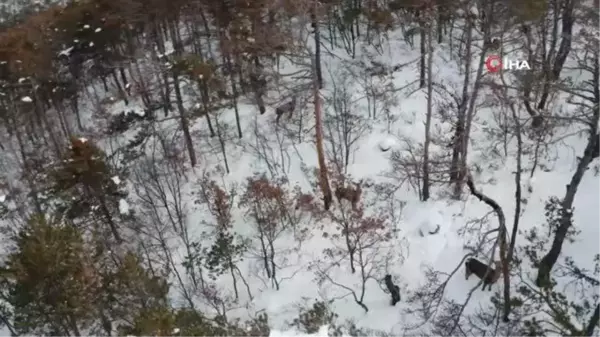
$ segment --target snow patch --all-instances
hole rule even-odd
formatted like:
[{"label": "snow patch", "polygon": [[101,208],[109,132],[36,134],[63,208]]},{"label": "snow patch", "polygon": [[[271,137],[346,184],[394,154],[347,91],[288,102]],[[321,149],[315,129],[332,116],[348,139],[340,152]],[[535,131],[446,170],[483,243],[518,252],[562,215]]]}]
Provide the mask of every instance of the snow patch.
[{"label": "snow patch", "polygon": [[0,195],[0,203],[2,203],[6,201],[6,195]]},{"label": "snow patch", "polygon": [[21,101],[24,102],[29,103],[33,102],[32,98],[28,96],[25,96],[21,98]]},{"label": "snow patch", "polygon": [[95,33],[98,33],[102,31],[102,29],[100,28],[96,28],[95,31]]},{"label": "snow patch", "polygon": [[59,52],[58,56],[68,56],[66,57],[70,56],[71,53],[74,48],[75,47],[70,47],[66,49],[65,49],[60,52]]},{"label": "snow patch", "polygon": [[125,215],[130,213],[130,206],[126,200],[124,199],[120,199],[119,202],[119,210],[121,214],[125,214]]},{"label": "snow patch", "polygon": [[321,327],[317,333],[313,334],[300,333],[295,331],[285,331],[271,330],[269,336],[270,337],[280,337],[301,336],[306,336],[325,337],[329,336],[328,332],[329,332],[329,325],[325,325]]},{"label": "snow patch", "polygon": [[121,182],[120,178],[118,176],[114,176],[110,179],[117,185],[119,185]]},{"label": "snow patch", "polygon": [[79,140],[80,142],[85,143],[89,140],[83,137],[80,137]]}]

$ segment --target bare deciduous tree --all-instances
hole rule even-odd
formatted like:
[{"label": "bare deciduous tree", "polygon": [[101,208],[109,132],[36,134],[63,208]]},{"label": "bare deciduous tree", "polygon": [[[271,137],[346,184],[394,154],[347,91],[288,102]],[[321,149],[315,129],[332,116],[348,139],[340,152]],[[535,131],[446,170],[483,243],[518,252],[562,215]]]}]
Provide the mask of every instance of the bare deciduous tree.
[{"label": "bare deciduous tree", "polygon": [[[386,218],[379,214],[371,216],[364,216],[360,211],[344,219],[334,219],[338,233],[325,233],[334,243],[334,248],[328,248],[323,252],[327,260],[316,263],[314,267],[320,284],[326,282],[342,289],[347,295],[351,295],[355,302],[367,312],[370,311],[365,303],[366,290],[369,280],[379,280],[386,272],[385,268],[392,258],[393,252],[387,244],[392,236],[389,223]],[[358,270],[358,285],[348,285],[348,281],[338,281],[333,274],[339,271],[340,263],[350,257],[350,267],[353,274]],[[339,245],[338,241],[346,243]]]},{"label": "bare deciduous tree", "polygon": [[359,108],[355,103],[355,99],[352,94],[351,78],[350,73],[344,71],[338,76],[331,74],[332,79],[331,84],[331,97],[325,100],[330,108],[325,110],[331,112],[325,115],[324,124],[326,131],[326,140],[329,144],[328,149],[331,153],[332,162],[335,166],[337,171],[346,174],[348,165],[351,163],[351,157],[356,150],[357,144],[369,128],[367,122],[369,121],[360,113]]},{"label": "bare deciduous tree", "polygon": [[[292,191],[285,187],[286,180],[280,178],[272,181],[263,176],[255,176],[247,180],[246,188],[240,199],[239,206],[246,210],[246,218],[248,222],[252,223],[255,230],[254,235],[258,242],[254,249],[256,257],[262,262],[266,276],[271,282],[274,288],[278,290],[282,279],[278,272],[286,267],[288,263],[286,256],[291,252],[295,251],[296,247],[283,247],[278,244],[286,235],[293,234],[308,214],[303,207],[297,207],[296,200],[298,196],[298,191]],[[299,241],[303,240],[302,236],[296,235],[295,239]]]}]

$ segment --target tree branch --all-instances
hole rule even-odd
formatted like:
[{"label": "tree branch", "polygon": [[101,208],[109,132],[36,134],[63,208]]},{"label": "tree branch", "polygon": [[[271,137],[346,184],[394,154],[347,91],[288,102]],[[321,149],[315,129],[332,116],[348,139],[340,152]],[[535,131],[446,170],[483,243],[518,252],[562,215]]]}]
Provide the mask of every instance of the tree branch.
[{"label": "tree branch", "polygon": [[506,221],[504,213],[500,205],[494,200],[480,192],[476,190],[471,174],[467,173],[467,185],[471,193],[481,201],[485,203],[492,208],[498,217],[499,225],[499,233],[498,240],[500,251],[500,259],[502,267],[502,271],[504,284],[504,303],[503,322],[509,322],[510,306],[510,279],[508,261],[506,258],[506,246],[507,238]]}]

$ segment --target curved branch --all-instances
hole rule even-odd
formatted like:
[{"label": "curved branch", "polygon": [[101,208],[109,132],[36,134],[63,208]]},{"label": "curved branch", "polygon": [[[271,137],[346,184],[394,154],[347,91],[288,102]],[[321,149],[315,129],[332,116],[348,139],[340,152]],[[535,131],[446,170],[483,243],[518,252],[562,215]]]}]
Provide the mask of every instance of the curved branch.
[{"label": "curved branch", "polygon": [[500,259],[502,267],[502,271],[504,284],[504,303],[503,322],[509,322],[510,306],[510,285],[509,262],[506,258],[507,246],[506,248],[507,238],[506,221],[504,212],[500,205],[494,200],[480,192],[476,189],[470,173],[467,176],[467,181],[466,183],[471,193],[481,201],[485,203],[492,208],[498,217],[499,225],[499,233],[498,240],[500,251]]}]

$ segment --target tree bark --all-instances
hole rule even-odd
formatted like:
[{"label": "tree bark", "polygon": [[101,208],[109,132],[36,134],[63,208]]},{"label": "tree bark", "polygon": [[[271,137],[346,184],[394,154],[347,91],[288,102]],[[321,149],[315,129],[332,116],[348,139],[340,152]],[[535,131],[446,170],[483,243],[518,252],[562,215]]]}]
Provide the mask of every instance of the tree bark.
[{"label": "tree bark", "polygon": [[425,126],[425,135],[423,161],[423,177],[422,200],[427,201],[430,196],[429,161],[429,148],[431,140],[430,137],[431,121],[432,117],[433,91],[432,66],[433,62],[433,53],[432,30],[432,26],[429,24],[427,32],[428,51],[427,74],[427,108]]},{"label": "tree bark", "polygon": [[585,329],[585,336],[592,336],[594,332],[596,326],[597,326],[600,319],[600,305],[597,305],[596,307],[593,315]]},{"label": "tree bark", "polygon": [[176,105],[178,109],[180,117],[180,121],[190,161],[191,166],[195,168],[197,161],[192,139],[191,134],[189,129],[189,125],[187,117],[185,114],[185,109],[183,105],[181,92],[179,84],[179,77],[175,71],[173,74],[174,85],[174,89],[176,96]]},{"label": "tree bark", "polygon": [[320,37],[320,33],[319,24],[317,18],[316,7],[317,1],[314,1],[313,7],[311,11],[311,23],[314,30],[315,54],[315,68],[317,85],[318,89],[322,89],[323,87],[322,73],[321,64],[321,56]]},{"label": "tree bark", "polygon": [[323,194],[324,208],[327,212],[329,210],[332,202],[332,193],[329,182],[327,168],[324,154],[323,139],[323,130],[320,99],[317,76],[315,70],[314,93],[315,117],[316,143],[319,167],[319,183]]}]

